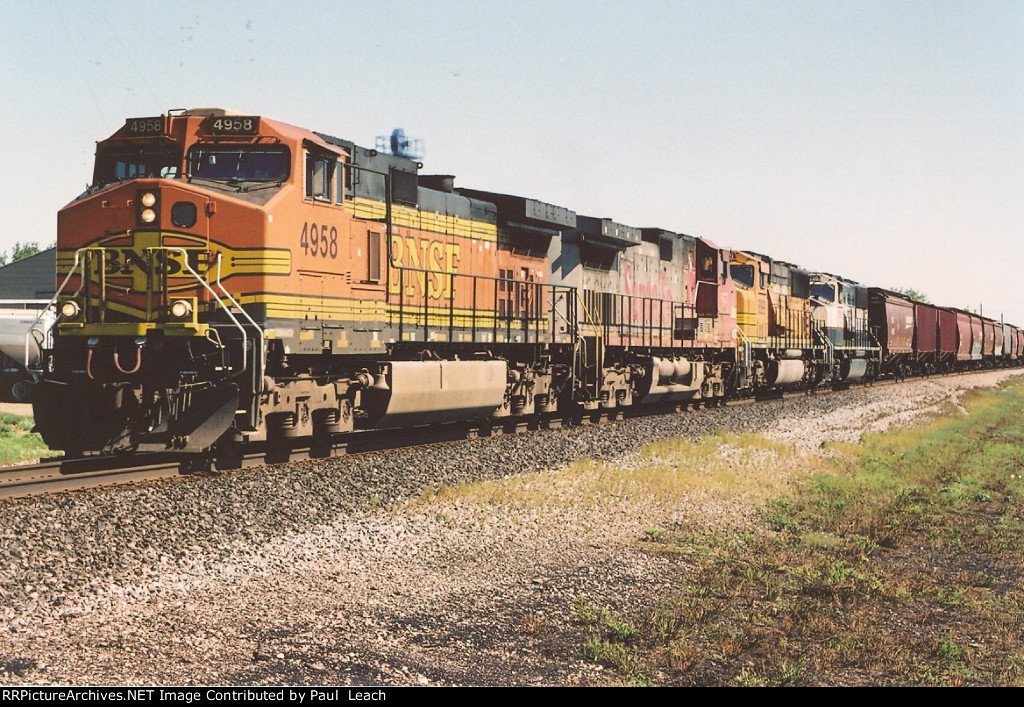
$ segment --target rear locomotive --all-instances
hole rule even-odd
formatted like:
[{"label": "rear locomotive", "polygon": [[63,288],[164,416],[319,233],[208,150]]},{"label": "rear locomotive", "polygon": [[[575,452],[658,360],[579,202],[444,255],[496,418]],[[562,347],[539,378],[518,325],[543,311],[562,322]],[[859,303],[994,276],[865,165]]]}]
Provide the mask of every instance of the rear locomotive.
[{"label": "rear locomotive", "polygon": [[851,280],[827,273],[811,273],[810,278],[810,297],[814,327],[823,348],[825,379],[833,385],[846,385],[853,382],[874,380],[879,374],[881,367],[881,348],[877,340],[869,331],[868,304],[868,289]]}]

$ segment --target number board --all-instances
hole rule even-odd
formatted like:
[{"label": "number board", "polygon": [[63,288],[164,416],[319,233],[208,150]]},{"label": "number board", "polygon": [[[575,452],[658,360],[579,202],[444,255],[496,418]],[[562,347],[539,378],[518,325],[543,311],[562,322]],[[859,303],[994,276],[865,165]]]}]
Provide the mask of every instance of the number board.
[{"label": "number board", "polygon": [[224,135],[259,135],[260,121],[259,116],[210,116],[204,123],[205,128],[209,133]]},{"label": "number board", "polygon": [[140,136],[147,135],[158,135],[164,133],[164,116],[148,117],[127,119],[124,127],[122,131],[131,135],[136,135]]}]

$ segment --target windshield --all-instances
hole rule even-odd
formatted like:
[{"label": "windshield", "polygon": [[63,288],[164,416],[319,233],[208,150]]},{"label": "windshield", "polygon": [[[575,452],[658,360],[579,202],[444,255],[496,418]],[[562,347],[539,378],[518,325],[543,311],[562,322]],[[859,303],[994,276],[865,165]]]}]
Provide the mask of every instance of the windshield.
[{"label": "windshield", "polygon": [[287,180],[290,172],[290,152],[286,146],[256,146],[196,145],[189,151],[189,177],[221,181],[241,181],[278,182]]},{"label": "windshield", "polygon": [[811,297],[824,302],[835,302],[835,291],[833,285],[829,284],[813,284],[810,289]]},{"label": "windshield", "polygon": [[181,153],[179,147],[167,143],[127,146],[115,146],[100,151],[97,156],[94,178],[94,187],[125,180],[139,178],[174,178],[178,176],[181,162]]},{"label": "windshield", "polygon": [[752,288],[754,284],[754,269],[752,265],[742,265],[734,263],[730,265],[730,272],[733,279],[736,283],[747,288]]}]

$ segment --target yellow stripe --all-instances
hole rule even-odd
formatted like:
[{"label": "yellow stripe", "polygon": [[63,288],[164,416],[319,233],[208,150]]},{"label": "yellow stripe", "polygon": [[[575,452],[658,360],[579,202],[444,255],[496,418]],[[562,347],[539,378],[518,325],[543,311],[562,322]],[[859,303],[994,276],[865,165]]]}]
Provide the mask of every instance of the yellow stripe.
[{"label": "yellow stripe", "polygon": [[[314,311],[319,320],[367,323],[386,323],[396,327],[400,322],[406,327],[415,329],[424,327],[424,312],[422,306],[406,305],[400,310],[397,305],[374,300],[327,298],[272,294],[254,294],[239,298],[240,304],[261,304],[266,306],[266,318],[299,319]],[[144,310],[108,300],[105,304],[108,310],[138,318],[138,322],[121,322],[104,324],[93,322],[85,326],[78,324],[62,329],[62,333],[78,335],[142,335],[151,329],[159,328],[171,335],[203,336],[208,328],[206,324],[144,322]],[[426,327],[445,329],[450,326],[461,329],[475,329],[485,332],[493,330],[503,334],[508,329],[514,336],[522,331],[521,319],[515,318],[510,320],[496,316],[496,311],[487,309],[457,308],[450,311],[445,305],[428,307],[426,314]],[[531,335],[538,326],[542,333],[546,332],[546,321],[529,321],[528,326]]]},{"label": "yellow stripe", "polygon": [[86,324],[62,322],[59,326],[60,335],[81,336],[127,336],[138,337],[145,336],[149,331],[160,329],[165,336],[193,337],[205,337],[210,327],[206,324],[176,323],[133,322],[93,323]]},{"label": "yellow stripe", "polygon": [[[293,318],[315,311],[320,319],[330,321],[337,320],[367,322],[388,320],[397,323],[400,313],[405,324],[423,323],[423,306],[408,304],[401,309],[395,304],[389,304],[382,301],[311,297],[271,294],[257,294],[239,297],[240,304],[262,304],[267,306],[267,318]],[[475,317],[478,328],[492,328],[495,321],[499,321],[499,328],[503,328],[504,321],[495,317],[493,310],[462,308],[454,308],[449,316],[449,307],[443,305],[427,307],[430,326],[447,326],[450,315],[456,326],[469,326]]]},{"label": "yellow stripe", "polygon": [[[392,222],[393,226],[405,227],[432,233],[457,236],[478,240],[495,242],[497,238],[497,225],[455,216],[423,211],[406,206],[392,205]],[[382,219],[387,216],[385,203],[365,198],[356,198],[345,203],[345,207],[357,218],[366,219]]]}]

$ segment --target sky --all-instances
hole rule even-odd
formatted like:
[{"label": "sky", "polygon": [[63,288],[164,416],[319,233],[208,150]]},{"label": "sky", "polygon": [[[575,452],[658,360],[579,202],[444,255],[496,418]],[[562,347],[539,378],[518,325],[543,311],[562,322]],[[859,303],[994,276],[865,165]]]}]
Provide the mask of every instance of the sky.
[{"label": "sky", "polygon": [[261,115],[369,145],[398,126],[425,146],[424,173],[455,174],[456,185],[526,196],[634,226],[657,226],[847,277],[871,286],[914,288],[937,304],[968,308],[1024,327],[1024,1],[781,0],[489,2],[289,1],[5,0],[0,5],[0,97],[0,252],[19,242],[53,243],[58,209],[82,192],[91,178],[95,143],[116,131],[126,118],[158,115],[170,109],[215,106]]}]

